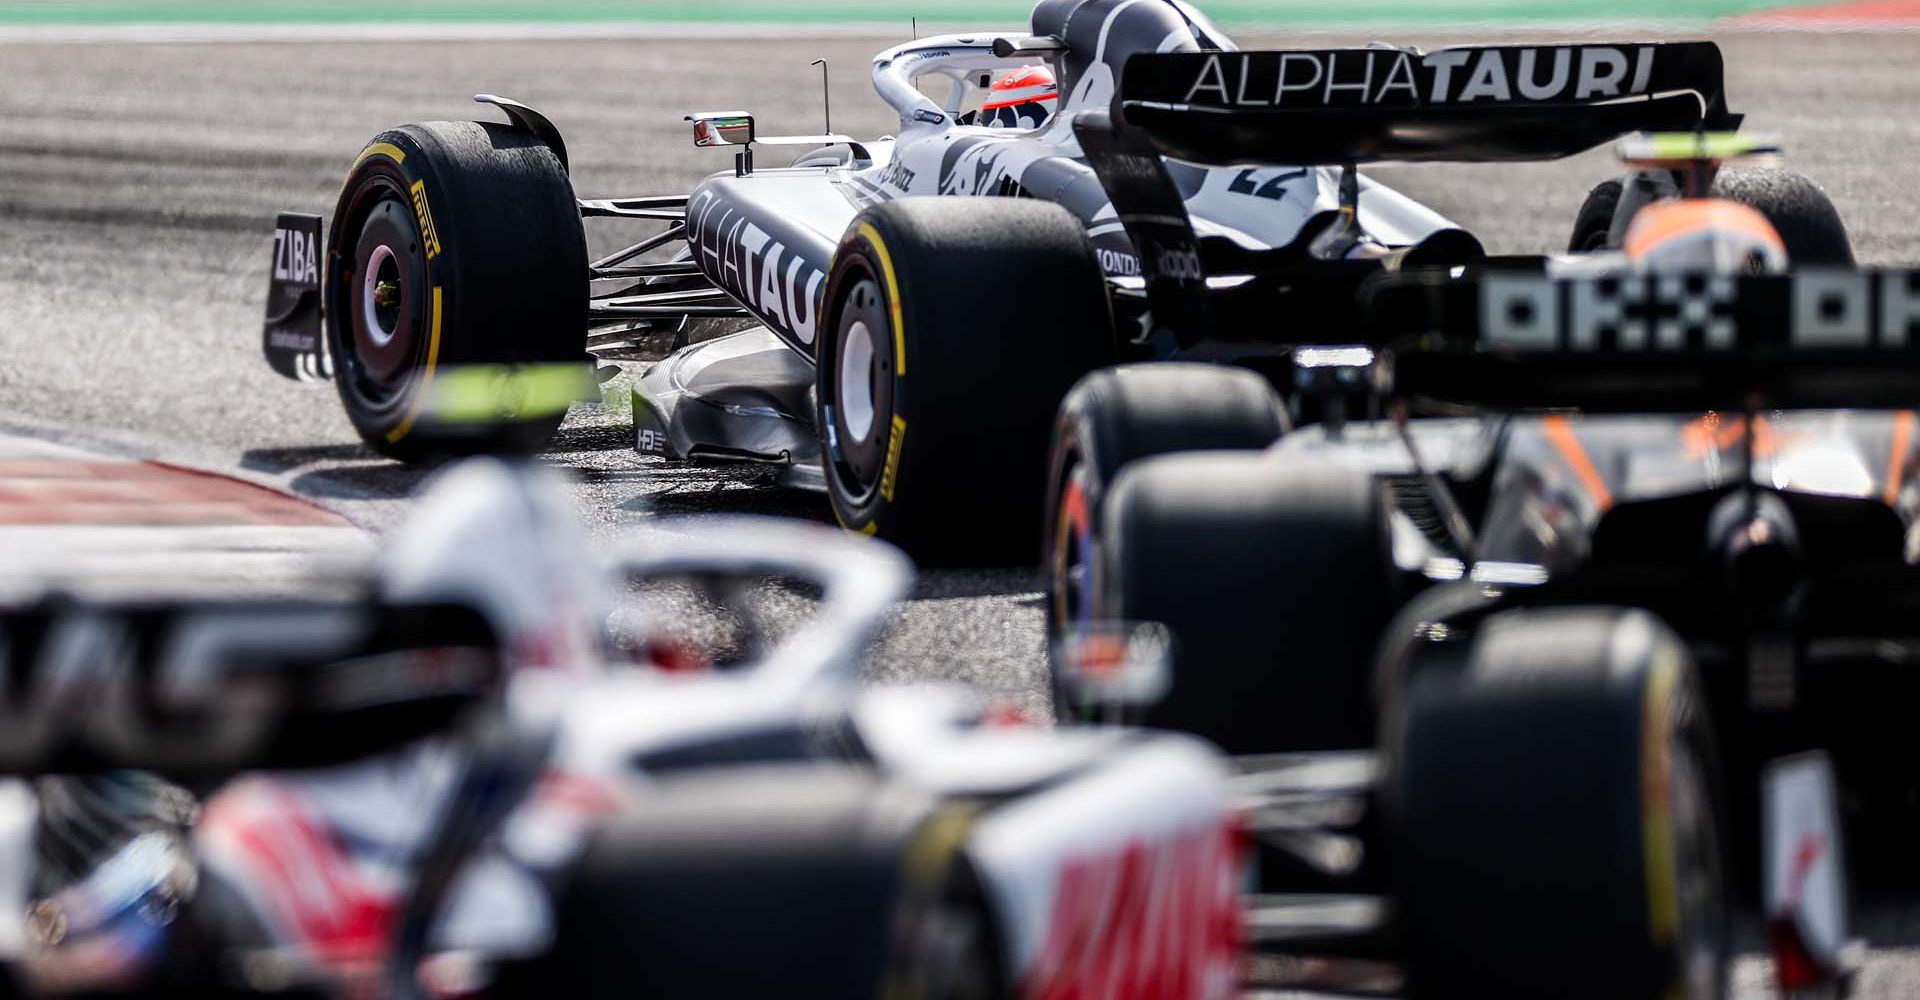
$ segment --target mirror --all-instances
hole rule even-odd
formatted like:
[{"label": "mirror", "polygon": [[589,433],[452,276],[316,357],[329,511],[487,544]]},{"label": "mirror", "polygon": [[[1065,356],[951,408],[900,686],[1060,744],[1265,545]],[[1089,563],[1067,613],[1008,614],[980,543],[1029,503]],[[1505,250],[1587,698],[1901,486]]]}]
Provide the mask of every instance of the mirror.
[{"label": "mirror", "polygon": [[1053,651],[1059,696],[1070,700],[1078,718],[1124,722],[1130,714],[1160,702],[1170,688],[1174,638],[1166,627],[1155,622],[1095,622],[1058,640]]},{"label": "mirror", "polygon": [[742,146],[751,144],[755,138],[755,123],[752,115],[742,112],[709,112],[690,115],[685,119],[693,123],[695,146],[699,148],[726,146]]}]

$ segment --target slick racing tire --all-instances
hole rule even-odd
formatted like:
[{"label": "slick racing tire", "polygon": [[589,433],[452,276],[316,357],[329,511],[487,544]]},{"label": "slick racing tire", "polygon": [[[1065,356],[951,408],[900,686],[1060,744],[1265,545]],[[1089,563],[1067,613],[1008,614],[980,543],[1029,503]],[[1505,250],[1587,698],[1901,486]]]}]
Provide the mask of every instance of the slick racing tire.
[{"label": "slick racing tire", "polygon": [[[1731,168],[1720,171],[1713,186],[1712,195],[1748,205],[1767,218],[1781,238],[1793,266],[1821,265],[1852,266],[1855,260],[1849,236],[1839,214],[1823,190],[1803,174],[1776,168]],[[1610,248],[1610,232],[1625,188],[1620,180],[1608,180],[1593,188],[1578,212],[1568,249],[1575,253],[1600,252]]]},{"label": "slick racing tire", "polygon": [[1117,475],[1130,463],[1164,454],[1193,451],[1249,451],[1267,448],[1286,431],[1288,423],[1283,403],[1264,378],[1248,370],[1219,365],[1171,362],[1120,366],[1091,373],[1074,386],[1062,404],[1055,425],[1050,463],[1042,558],[1047,578],[1049,634],[1054,638],[1103,616],[1098,590],[1104,500]]},{"label": "slick racing tire", "polygon": [[1794,267],[1814,265],[1853,266],[1856,260],[1845,225],[1826,193],[1810,179],[1796,172],[1777,168],[1732,168],[1721,170],[1713,186],[1713,195],[1748,205],[1757,210],[1772,223],[1787,249],[1789,260]]},{"label": "slick racing tire", "polygon": [[1713,747],[1690,656],[1678,638],[1652,616],[1636,610],[1578,608],[1504,612],[1487,619],[1471,637],[1452,644],[1428,641],[1387,708],[1384,784],[1394,885],[1404,939],[1408,993],[1414,998],[1553,996],[1570,1000],[1718,1000],[1726,995],[1729,952]]},{"label": "slick racing tire", "polygon": [[550,149],[525,131],[493,123],[435,122],[403,126],[378,135],[362,152],[339,198],[328,243],[327,340],[341,402],[360,437],[376,452],[407,462],[480,452],[536,453],[552,438],[565,414],[502,415],[498,420],[454,426],[422,418],[423,392],[440,372],[459,365],[584,362],[588,295],[586,247],[578,208],[566,170]]},{"label": "slick racing tire", "polygon": [[593,833],[556,896],[552,951],[504,976],[502,996],[549,996],[583,1000],[625,1000],[634,996],[815,1000],[902,995],[938,1000],[1000,1000],[1008,995],[992,909],[964,848],[972,808],[941,803],[864,768],[814,764],[748,764],[662,774],[644,806],[611,818]]},{"label": "slick racing tire", "polygon": [[1611,179],[1594,186],[1578,210],[1568,248],[1570,253],[1598,253],[1610,248],[1612,226],[1624,193],[1624,183],[1617,179]]},{"label": "slick racing tire", "polygon": [[1196,734],[1237,755],[1374,746],[1375,710],[1371,679],[1376,646],[1398,603],[1384,490],[1369,473],[1282,453],[1245,454],[1202,452],[1149,458],[1122,471],[1105,504],[1102,605],[1118,620],[1162,623],[1175,637],[1171,688],[1165,698],[1142,712],[1143,724]]},{"label": "slick racing tire", "polygon": [[836,254],[817,357],[816,411],[825,477],[834,512],[843,527],[889,540],[923,563],[984,565],[1029,562],[1038,548],[1046,485],[1049,437],[1058,404],[1076,379],[1111,358],[1112,323],[1106,283],[1079,221],[1058,206],[1032,200],[993,198],[909,198],[866,210],[854,221]]}]

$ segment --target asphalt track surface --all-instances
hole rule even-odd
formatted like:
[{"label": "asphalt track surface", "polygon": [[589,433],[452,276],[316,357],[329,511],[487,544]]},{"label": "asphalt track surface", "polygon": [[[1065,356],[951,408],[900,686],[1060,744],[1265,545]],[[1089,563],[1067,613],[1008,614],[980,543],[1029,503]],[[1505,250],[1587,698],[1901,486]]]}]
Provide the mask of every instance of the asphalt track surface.
[{"label": "asphalt track surface", "polygon": [[[61,0],[0,2],[0,25],[307,24],[354,24],[374,20],[423,24],[471,23],[572,24],[637,23],[863,25],[905,24],[911,17],[924,26],[953,23],[963,29],[1018,23],[1033,6],[1024,0],[664,0]],[[1557,22],[1635,19],[1704,21],[1780,5],[1779,0],[1212,0],[1207,13],[1223,26],[1241,29],[1386,22],[1455,25],[1465,22]]]},{"label": "asphalt track surface", "polygon": [[[582,196],[682,192],[725,159],[691,149],[679,115],[697,107],[745,107],[758,112],[766,132],[818,130],[821,98],[811,59],[826,56],[834,65],[834,122],[839,131],[881,135],[893,126],[863,79],[871,53],[899,38],[778,40],[12,45],[0,44],[0,428],[240,472],[303,494],[378,532],[396,524],[422,474],[379,459],[358,446],[330,388],[285,383],[266,369],[257,352],[273,216],[279,209],[328,212],[351,155],[380,128],[416,119],[489,117],[466,96],[489,90],[540,107],[565,130]],[[1920,262],[1920,154],[1920,32],[1799,34],[1725,33],[1732,101],[1755,129],[1782,134],[1795,165],[1828,186],[1867,263]],[[927,573],[872,659],[875,680],[960,679],[1044,712],[1042,625],[1037,576],[1027,571],[988,570]],[[625,417],[616,407],[577,408],[548,461],[575,478],[581,512],[603,533],[666,514],[766,513],[826,520],[824,499],[770,487],[766,472],[665,466],[631,452]],[[1387,169],[1379,174],[1473,229],[1498,250],[1557,250],[1588,187],[1614,170],[1605,153],[1545,166]],[[1920,959],[1880,951],[1867,971],[1862,996],[1920,996]],[[1869,930],[1887,946],[1920,942],[1920,910],[1877,913]],[[805,614],[805,599],[771,593],[766,608],[785,622]],[[978,302],[996,321],[1019,322],[1015,303]],[[714,628],[701,607],[683,602],[687,629]],[[1417,33],[1394,40],[1440,44],[1460,38]],[[1759,971],[1743,967],[1743,993],[1757,989]],[[1314,44],[1367,40],[1319,34]],[[621,234],[604,232],[595,245],[612,247]]]}]

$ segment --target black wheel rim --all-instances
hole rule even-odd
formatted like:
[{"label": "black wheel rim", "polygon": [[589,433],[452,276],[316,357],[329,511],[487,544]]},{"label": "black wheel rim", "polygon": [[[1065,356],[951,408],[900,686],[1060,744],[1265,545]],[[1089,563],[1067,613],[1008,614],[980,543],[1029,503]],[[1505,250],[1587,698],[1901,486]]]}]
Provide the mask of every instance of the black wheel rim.
[{"label": "black wheel rim", "polygon": [[1085,628],[1094,615],[1096,555],[1089,496],[1085,481],[1084,465],[1076,459],[1070,459],[1059,490],[1059,503],[1054,515],[1053,550],[1050,554],[1053,580],[1053,615],[1056,628],[1062,635]]},{"label": "black wheel rim", "polygon": [[822,407],[825,412],[828,464],[844,497],[856,505],[868,504],[879,490],[885,470],[894,414],[894,341],[885,302],[877,282],[868,274],[851,282],[836,320],[832,353],[821,367]]},{"label": "black wheel rim", "polygon": [[429,279],[412,210],[397,184],[385,177],[374,177],[349,209],[351,244],[343,243],[330,303],[334,310],[336,359],[344,385],[362,407],[375,412],[393,410],[403,402],[422,365],[430,333],[431,309]]}]

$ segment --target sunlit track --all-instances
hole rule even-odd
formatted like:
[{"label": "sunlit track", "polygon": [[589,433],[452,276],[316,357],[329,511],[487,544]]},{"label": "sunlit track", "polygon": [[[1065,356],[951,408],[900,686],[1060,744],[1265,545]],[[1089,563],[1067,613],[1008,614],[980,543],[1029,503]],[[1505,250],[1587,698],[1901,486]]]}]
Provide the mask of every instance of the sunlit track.
[{"label": "sunlit track", "polygon": [[[542,109],[565,131],[581,196],[680,191],[728,160],[691,149],[680,115],[697,107],[745,107],[759,114],[766,132],[819,130],[818,57],[831,61],[835,129],[868,136],[894,130],[863,78],[871,54],[894,36],[818,36],[795,42],[729,34],[692,39],[234,41],[230,44],[0,44],[0,425],[42,436],[108,440],[138,453],[230,468],[283,485],[376,530],[392,525],[424,474],[377,459],[358,445],[330,388],[297,386],[275,377],[259,359],[258,332],[275,211],[329,212],[347,165],[366,138],[400,121],[493,116],[467,99],[476,91],[510,95]],[[1717,36],[1727,51],[1731,97],[1755,129],[1781,135],[1791,163],[1830,188],[1865,263],[1920,263],[1920,124],[1913,115],[1920,34],[1733,31]],[[868,672],[883,681],[959,680],[982,686],[1033,712],[1045,712],[1042,615],[1036,575],[1023,571],[931,573],[896,619]],[[577,474],[580,509],[603,533],[659,514],[768,513],[827,520],[820,498],[773,487],[773,470],[664,467],[634,454],[618,404],[576,410],[549,460]],[[1493,247],[1521,251],[1560,247],[1582,195],[1614,167],[1604,153],[1524,168],[1440,167],[1382,170],[1397,186],[1473,228]],[[1857,996],[1920,995],[1920,958],[1876,953]],[[1920,909],[1874,914],[1865,927],[1880,943],[1919,944]],[[726,629],[693,597],[674,605],[675,627],[694,633]],[[774,615],[804,616],[805,598],[782,591],[765,596]],[[1750,961],[1740,971],[1741,996],[1764,996],[1765,971]],[[645,234],[609,232],[590,249],[600,257]],[[1365,41],[1369,36],[1315,36],[1314,45]],[[1285,45],[1279,35],[1242,40]]]}]

